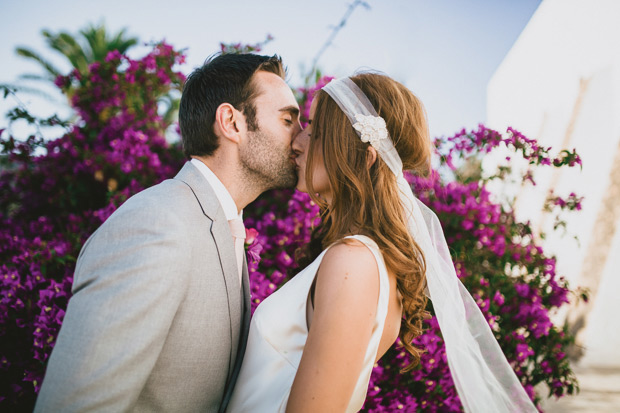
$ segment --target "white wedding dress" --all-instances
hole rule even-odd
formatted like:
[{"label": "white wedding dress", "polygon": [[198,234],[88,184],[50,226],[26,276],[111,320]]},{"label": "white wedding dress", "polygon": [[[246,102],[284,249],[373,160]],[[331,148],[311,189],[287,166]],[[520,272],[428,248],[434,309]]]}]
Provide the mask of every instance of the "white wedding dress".
[{"label": "white wedding dress", "polygon": [[[309,302],[309,291],[327,248],[307,267],[261,303],[256,310],[251,322],[246,351],[240,373],[227,410],[231,413],[246,412],[269,413],[285,411],[292,384],[299,366],[308,334],[307,312],[313,308]],[[346,412],[356,412],[363,406],[372,369],[374,365],[388,309],[389,299],[389,281],[385,264],[381,253],[376,243],[366,236],[356,235],[348,237],[359,240],[372,251],[378,266],[380,277],[380,289],[375,322],[371,338],[365,355],[363,368],[348,406]]]}]

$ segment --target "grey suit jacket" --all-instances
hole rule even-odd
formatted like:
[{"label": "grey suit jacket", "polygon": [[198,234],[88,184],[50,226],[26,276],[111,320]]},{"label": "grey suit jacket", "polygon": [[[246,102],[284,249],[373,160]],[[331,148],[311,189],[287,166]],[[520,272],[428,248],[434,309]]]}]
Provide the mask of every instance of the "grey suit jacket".
[{"label": "grey suit jacket", "polygon": [[36,412],[132,411],[199,412],[224,411],[245,350],[250,313],[247,265],[244,261],[242,286],[240,286],[233,242],[226,218],[214,192],[199,171],[187,162],[178,175],[130,198],[90,237],[83,247],[77,262],[73,285],[73,293],[58,338],[51,356],[35,409]]}]

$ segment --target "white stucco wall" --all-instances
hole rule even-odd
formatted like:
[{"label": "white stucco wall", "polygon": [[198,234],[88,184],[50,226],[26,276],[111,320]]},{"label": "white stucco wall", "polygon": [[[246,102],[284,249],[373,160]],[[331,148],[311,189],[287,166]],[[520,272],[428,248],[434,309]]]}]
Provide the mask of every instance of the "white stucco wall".
[{"label": "white stucco wall", "polygon": [[[551,185],[557,195],[566,195],[573,191],[585,197],[582,212],[568,217],[568,233],[550,234],[544,243],[545,250],[558,256],[558,271],[576,285],[579,281],[585,254],[601,242],[592,232],[595,222],[606,216],[601,212],[602,200],[609,195],[609,173],[615,163],[620,136],[620,0],[544,0],[490,81],[487,93],[487,125],[503,132],[509,125],[545,145],[560,151],[563,142],[568,142],[567,149],[576,148],[583,161],[583,170],[557,172],[551,167],[536,175],[537,186],[495,188],[519,194],[515,206],[517,216],[522,220],[530,219],[535,227],[549,234],[553,219],[542,213],[542,206]],[[620,298],[620,221],[616,236],[607,242],[613,244],[602,267],[600,289],[585,333],[587,353],[582,362],[592,365],[620,365],[620,334],[609,334],[610,328],[620,332]],[[493,167],[494,159],[485,162],[485,167]],[[578,235],[579,243],[573,239],[572,235]]]}]

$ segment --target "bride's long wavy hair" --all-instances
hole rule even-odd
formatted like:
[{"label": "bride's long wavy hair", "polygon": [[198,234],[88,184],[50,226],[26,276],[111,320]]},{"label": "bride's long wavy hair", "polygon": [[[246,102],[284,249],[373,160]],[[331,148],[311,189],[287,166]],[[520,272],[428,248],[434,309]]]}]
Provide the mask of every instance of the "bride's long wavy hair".
[{"label": "bride's long wavy hair", "polygon": [[[426,268],[423,253],[408,231],[399,195],[396,178],[387,165],[379,155],[371,168],[367,167],[368,143],[362,142],[346,115],[326,92],[319,90],[315,96],[316,107],[313,119],[306,169],[306,181],[310,196],[321,207],[322,224],[313,231],[311,241],[301,255],[300,265],[307,264],[317,256],[323,249],[355,231],[371,238],[378,244],[387,266],[396,275],[398,292],[402,295],[403,315],[399,335],[403,345],[413,358],[406,370],[413,368],[419,361],[422,350],[412,345],[413,339],[422,333],[422,323],[425,315],[426,297],[424,293]],[[389,134],[403,162],[404,169],[423,175],[429,174],[431,147],[424,107],[417,97],[403,85],[386,76],[373,73],[362,73],[351,78],[366,95],[379,115],[385,120]],[[321,154],[323,159],[332,191],[332,204],[328,205],[316,195],[312,185],[313,165]]]}]

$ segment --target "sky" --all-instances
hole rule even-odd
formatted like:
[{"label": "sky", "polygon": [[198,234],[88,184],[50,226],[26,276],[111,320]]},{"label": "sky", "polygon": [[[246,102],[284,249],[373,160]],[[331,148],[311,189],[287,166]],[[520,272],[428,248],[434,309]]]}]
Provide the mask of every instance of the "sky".
[{"label": "sky", "polygon": [[[448,136],[464,128],[470,129],[486,121],[486,90],[489,80],[528,22],[542,0],[366,0],[367,7],[357,7],[317,64],[324,74],[340,77],[365,69],[379,70],[403,83],[421,99],[426,108],[432,136]],[[39,66],[14,54],[16,46],[26,46],[38,51],[67,72],[70,66],[46,47],[40,30],[76,32],[90,23],[104,23],[111,33],[126,27],[128,35],[136,36],[143,42],[165,40],[178,49],[186,49],[187,63],[178,69],[187,74],[202,64],[208,56],[218,51],[220,42],[258,43],[270,33],[274,38],[261,53],[281,55],[288,68],[289,85],[299,87],[314,58],[353,1],[329,0],[302,1],[292,0],[233,0],[223,1],[201,0],[132,2],[127,0],[87,1],[64,0],[50,1],[0,0],[0,10],[4,16],[0,31],[0,83],[15,83],[21,73],[41,73]],[[31,95],[19,94],[19,98],[32,112],[41,116],[67,112],[62,103],[54,104]],[[3,114],[16,105],[13,96],[3,100],[0,95],[0,129],[8,124]],[[135,58],[146,54],[146,46],[131,49],[130,56]]]}]

